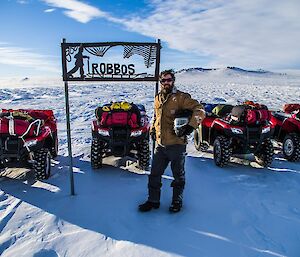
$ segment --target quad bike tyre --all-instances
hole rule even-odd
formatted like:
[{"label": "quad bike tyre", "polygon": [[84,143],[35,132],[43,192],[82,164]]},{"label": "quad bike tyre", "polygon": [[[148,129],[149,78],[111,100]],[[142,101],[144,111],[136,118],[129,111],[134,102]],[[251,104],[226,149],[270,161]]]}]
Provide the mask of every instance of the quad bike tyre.
[{"label": "quad bike tyre", "polygon": [[100,139],[94,138],[92,139],[91,152],[91,165],[93,169],[98,169],[102,167],[103,155],[103,144]]},{"label": "quad bike tyre", "polygon": [[260,148],[256,154],[255,153],[255,158],[258,164],[259,164],[264,167],[268,167],[272,162],[273,161],[274,149],[272,142],[270,139],[266,139],[262,144]]},{"label": "quad bike tyre", "polygon": [[38,180],[42,180],[47,179],[50,177],[51,169],[51,154],[49,149],[45,148],[41,148],[34,153],[34,162],[33,166],[35,177]]},{"label": "quad bike tyre", "polygon": [[217,136],[214,142],[213,147],[214,145],[213,151],[215,164],[220,167],[224,167],[230,160],[230,158],[232,154],[232,150],[230,147],[230,142],[226,137],[222,136]]},{"label": "quad bike tyre", "polygon": [[209,145],[205,143],[201,143],[200,139],[200,135],[201,131],[200,133],[199,129],[198,127],[195,131],[194,129],[194,145],[196,149],[196,150],[200,151],[204,151],[203,152],[207,150],[209,147]]},{"label": "quad bike tyre", "polygon": [[295,162],[300,160],[300,141],[299,136],[297,136],[297,134],[292,133],[294,134],[290,134],[286,135],[283,141],[282,149],[283,151],[284,157],[289,161]]},{"label": "quad bike tyre", "polygon": [[139,168],[147,170],[149,168],[150,158],[149,140],[148,139],[144,139],[139,143],[138,160],[138,164]]},{"label": "quad bike tyre", "polygon": [[57,133],[55,132],[53,137],[54,141],[53,139],[54,143],[53,146],[51,148],[51,154],[53,158],[57,157],[58,155],[58,142]]}]

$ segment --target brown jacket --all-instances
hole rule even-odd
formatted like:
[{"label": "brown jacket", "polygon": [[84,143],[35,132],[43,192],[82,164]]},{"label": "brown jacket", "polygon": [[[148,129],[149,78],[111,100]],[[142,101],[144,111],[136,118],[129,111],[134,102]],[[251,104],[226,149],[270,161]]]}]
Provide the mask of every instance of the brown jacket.
[{"label": "brown jacket", "polygon": [[161,92],[155,97],[154,106],[154,120],[150,130],[156,133],[156,142],[161,145],[186,144],[187,142],[186,137],[177,137],[174,130],[173,126],[174,126],[175,113],[177,110],[188,109],[193,111],[193,113],[189,123],[190,126],[196,128],[205,116],[205,112],[202,105],[198,103],[198,101],[191,98],[191,96],[187,93],[182,92],[176,89],[175,85],[172,91],[164,100],[164,98]]}]

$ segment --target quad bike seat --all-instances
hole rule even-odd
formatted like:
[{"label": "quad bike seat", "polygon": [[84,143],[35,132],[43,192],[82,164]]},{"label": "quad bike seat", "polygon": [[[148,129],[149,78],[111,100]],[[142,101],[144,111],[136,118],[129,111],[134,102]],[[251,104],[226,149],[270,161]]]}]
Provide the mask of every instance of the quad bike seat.
[{"label": "quad bike seat", "polygon": [[284,121],[285,119],[290,117],[291,115],[288,114],[280,111],[276,111],[278,112],[273,112],[272,115],[277,119],[281,121]]}]

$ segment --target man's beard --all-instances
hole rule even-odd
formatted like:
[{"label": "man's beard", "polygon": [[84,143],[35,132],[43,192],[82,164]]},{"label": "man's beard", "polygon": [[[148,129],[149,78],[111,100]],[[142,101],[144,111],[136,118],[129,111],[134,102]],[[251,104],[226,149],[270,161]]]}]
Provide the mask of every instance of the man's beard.
[{"label": "man's beard", "polygon": [[167,95],[171,93],[173,88],[173,86],[169,86],[171,87],[165,88],[166,87],[162,88],[162,91],[161,89],[162,94]]}]

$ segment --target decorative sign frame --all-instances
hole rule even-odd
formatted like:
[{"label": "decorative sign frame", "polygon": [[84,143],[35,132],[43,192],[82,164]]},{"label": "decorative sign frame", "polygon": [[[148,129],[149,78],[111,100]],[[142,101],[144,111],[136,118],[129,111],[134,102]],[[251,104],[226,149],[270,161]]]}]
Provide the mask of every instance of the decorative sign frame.
[{"label": "decorative sign frame", "polygon": [[[160,60],[160,48],[161,50],[160,40],[156,43],[124,42],[112,42],[90,43],[66,43],[64,39],[61,45],[62,53],[63,81],[68,81],[158,81]],[[129,59],[134,55],[138,55],[143,58],[143,62],[147,70],[155,65],[154,72],[150,73],[146,72],[135,73],[135,63],[125,64],[100,62],[95,63],[90,62],[90,59],[97,59],[102,58],[116,47],[123,47],[122,56],[123,59]]]},{"label": "decorative sign frame", "polygon": [[[161,46],[159,38],[156,43],[124,42],[113,42],[91,43],[66,43],[66,39],[63,39],[61,44],[62,58],[62,71],[65,88],[66,121],[67,125],[68,153],[69,161],[70,181],[71,195],[75,195],[74,184],[71,136],[69,101],[68,82],[71,81],[151,81],[156,82],[155,95],[158,93],[158,87],[160,60],[160,52]],[[148,69],[152,67],[153,72],[149,74],[148,72],[143,72],[135,73],[135,63],[125,64],[99,62],[101,63],[90,63],[90,58],[96,59],[104,57],[104,55],[114,47],[123,47],[123,59],[131,58],[134,55],[142,56],[144,65]]]}]

